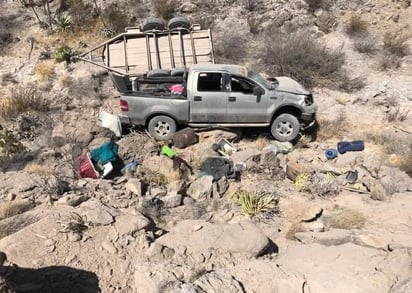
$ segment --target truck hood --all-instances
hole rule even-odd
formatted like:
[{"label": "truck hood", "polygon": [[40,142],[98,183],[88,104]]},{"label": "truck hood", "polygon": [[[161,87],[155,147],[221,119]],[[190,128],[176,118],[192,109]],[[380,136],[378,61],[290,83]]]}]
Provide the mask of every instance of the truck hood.
[{"label": "truck hood", "polygon": [[276,79],[275,83],[276,85],[276,80],[278,84],[276,88],[277,91],[292,93],[297,94],[308,95],[311,93],[306,89],[299,83],[293,79],[288,77],[282,76],[283,77],[278,77],[274,78]]}]

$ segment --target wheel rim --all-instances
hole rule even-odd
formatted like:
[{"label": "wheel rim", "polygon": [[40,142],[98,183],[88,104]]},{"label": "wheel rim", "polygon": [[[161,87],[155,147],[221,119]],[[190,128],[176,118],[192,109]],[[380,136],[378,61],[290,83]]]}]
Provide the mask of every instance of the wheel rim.
[{"label": "wheel rim", "polygon": [[277,133],[284,137],[290,136],[293,132],[293,126],[290,122],[286,121],[283,121],[278,123],[276,129]]},{"label": "wheel rim", "polygon": [[169,135],[171,131],[171,127],[170,127],[169,123],[168,123],[164,121],[159,121],[156,125],[154,129],[156,134],[160,136],[161,137],[165,137]]}]

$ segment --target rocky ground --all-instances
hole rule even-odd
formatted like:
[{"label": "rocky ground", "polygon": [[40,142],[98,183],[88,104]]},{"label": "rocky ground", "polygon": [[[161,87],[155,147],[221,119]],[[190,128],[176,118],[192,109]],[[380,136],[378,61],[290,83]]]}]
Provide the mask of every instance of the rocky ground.
[{"label": "rocky ground", "polygon": [[[175,13],[188,15],[190,19],[213,26],[218,60],[251,65],[265,70],[260,51],[264,50],[265,33],[273,25],[286,32],[294,27],[307,27],[311,35],[330,49],[341,48],[345,54],[345,67],[350,77],[363,79],[364,86],[350,92],[322,84],[314,85],[313,90],[318,110],[319,129],[316,134],[306,133],[293,145],[293,151],[275,154],[264,148],[276,144],[262,129],[242,132],[222,130],[198,131],[199,142],[185,149],[175,149],[195,170],[194,174],[180,174],[173,170],[171,160],[159,154],[159,145],[140,129],[133,129],[119,139],[119,155],[126,164],[134,160],[140,163],[137,169],[105,179],[79,179],[74,172],[77,157],[109,140],[111,132],[96,125],[97,115],[103,110],[116,114],[119,110],[119,95],[106,75],[100,69],[84,63],[63,64],[47,58],[63,40],[79,51],[103,41],[99,26],[91,25],[89,30],[51,33],[41,27],[31,9],[22,7],[21,2],[8,0],[0,2],[0,61],[1,67],[0,114],[0,220],[0,292],[331,292],[412,292],[412,114],[408,113],[412,104],[412,57],[409,53],[396,60],[400,66],[382,69],[384,33],[389,30],[410,34],[412,10],[409,1],[331,1],[331,7],[313,7],[323,1],[176,1]],[[221,137],[231,141],[238,151],[231,155],[231,161],[246,163],[239,180],[223,178],[216,180],[200,172],[198,168],[207,157],[216,155],[211,146]],[[347,33],[346,22],[351,13],[359,15],[368,23],[369,37],[374,40],[375,54],[362,54],[355,48],[357,41]],[[325,158],[325,151],[344,139],[365,141],[365,151],[344,153],[331,161]],[[271,201],[263,209],[252,212],[238,204],[239,191],[263,196]],[[128,13],[135,23],[157,11],[154,1],[139,1]],[[8,105],[9,97],[37,97],[35,107],[16,110]],[[244,42],[244,54],[236,55],[227,42],[231,33]],[[286,167],[297,166],[302,174],[295,182],[287,176]],[[357,182],[349,183],[345,174],[357,170]],[[65,1],[50,1],[51,11],[58,9]],[[35,7],[41,19],[46,19],[41,6]],[[110,1],[97,1],[102,10]],[[411,49],[411,38],[404,42]],[[227,28],[236,28],[237,35]]]}]

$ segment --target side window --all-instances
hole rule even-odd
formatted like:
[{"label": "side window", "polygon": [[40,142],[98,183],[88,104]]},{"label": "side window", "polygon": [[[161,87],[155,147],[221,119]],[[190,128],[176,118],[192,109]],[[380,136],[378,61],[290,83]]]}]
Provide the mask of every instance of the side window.
[{"label": "side window", "polygon": [[197,90],[200,91],[222,91],[221,86],[222,78],[222,74],[220,73],[199,73]]},{"label": "side window", "polygon": [[243,78],[234,76],[231,76],[231,91],[234,92],[241,92],[247,94],[252,94],[254,85],[253,83]]}]

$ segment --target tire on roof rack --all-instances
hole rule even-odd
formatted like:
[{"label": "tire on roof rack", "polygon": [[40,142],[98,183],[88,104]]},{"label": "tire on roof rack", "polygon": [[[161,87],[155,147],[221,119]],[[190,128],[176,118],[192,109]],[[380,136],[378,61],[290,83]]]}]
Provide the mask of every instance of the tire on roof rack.
[{"label": "tire on roof rack", "polygon": [[182,16],[178,16],[169,20],[168,24],[168,28],[172,30],[172,29],[181,28],[190,29],[191,25],[189,20],[186,17]]},{"label": "tire on roof rack", "polygon": [[165,77],[170,76],[170,72],[169,70],[159,69],[155,69],[153,70],[152,70],[147,73],[147,77],[150,78],[161,77]]},{"label": "tire on roof rack", "polygon": [[160,31],[164,30],[165,26],[164,22],[162,19],[153,17],[149,17],[143,21],[142,30],[144,32],[154,30],[160,30]]},{"label": "tire on roof rack", "polygon": [[174,76],[183,76],[186,71],[186,69],[181,67],[182,68],[175,68],[171,70],[171,74],[169,75]]}]

